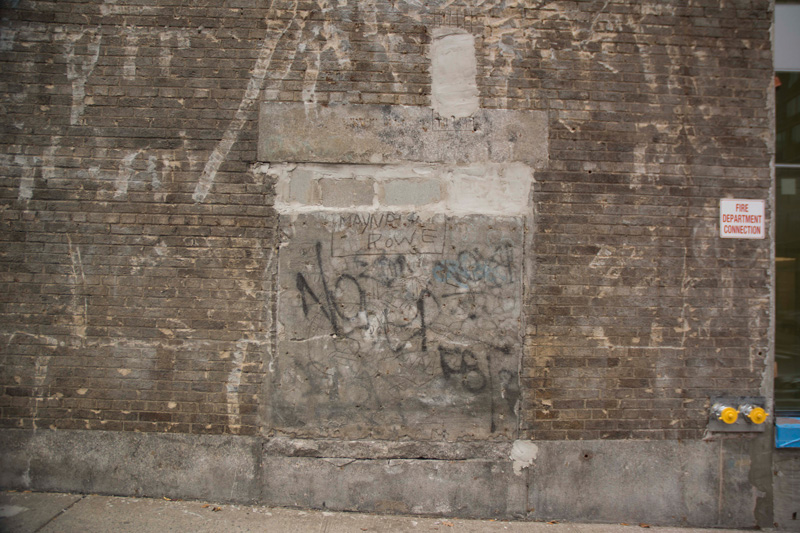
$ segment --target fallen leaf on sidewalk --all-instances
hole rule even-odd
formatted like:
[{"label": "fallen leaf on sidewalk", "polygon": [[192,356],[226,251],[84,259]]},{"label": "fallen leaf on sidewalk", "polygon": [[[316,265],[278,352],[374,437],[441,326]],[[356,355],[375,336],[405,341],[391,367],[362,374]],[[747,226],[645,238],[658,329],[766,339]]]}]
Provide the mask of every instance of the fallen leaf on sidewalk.
[{"label": "fallen leaf on sidewalk", "polygon": [[210,505],[206,503],[207,504],[204,504],[200,507],[203,508],[208,508]]},{"label": "fallen leaf on sidewalk", "polygon": [[549,524],[558,524],[558,521],[553,520],[553,521],[546,522]]},{"label": "fallen leaf on sidewalk", "polygon": [[172,501],[171,499],[165,496],[162,498],[167,501]]},{"label": "fallen leaf on sidewalk", "polygon": [[650,525],[649,525],[645,523],[641,523],[638,525],[642,528],[650,528]]},{"label": "fallen leaf on sidewalk", "polygon": [[211,510],[214,512],[217,512],[222,510],[222,508],[220,507],[215,507]]}]

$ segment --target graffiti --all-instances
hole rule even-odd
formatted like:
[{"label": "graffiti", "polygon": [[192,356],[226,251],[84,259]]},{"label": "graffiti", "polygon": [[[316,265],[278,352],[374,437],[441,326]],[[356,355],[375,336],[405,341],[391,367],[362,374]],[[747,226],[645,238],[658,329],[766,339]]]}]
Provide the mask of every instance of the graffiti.
[{"label": "graffiti", "polygon": [[439,347],[440,362],[443,375],[446,379],[452,376],[458,376],[461,380],[461,384],[464,389],[472,393],[477,393],[483,391],[486,387],[488,380],[486,376],[480,368],[476,357],[469,349],[451,349]]},{"label": "graffiti", "polygon": [[[427,351],[427,328],[425,318],[425,308],[434,297],[427,289],[423,289],[412,304],[413,316],[403,310],[397,318],[396,310],[385,307],[376,313],[367,309],[366,293],[358,279],[352,275],[345,273],[339,275],[331,286],[325,273],[322,258],[322,243],[316,242],[315,251],[319,288],[315,292],[304,274],[296,273],[296,288],[299,294],[304,317],[308,318],[314,305],[330,325],[332,334],[337,337],[346,337],[352,334],[355,329],[369,330],[373,335],[380,334],[393,352],[403,351],[410,339],[419,338],[422,350]],[[387,287],[405,271],[405,258],[400,256],[392,260],[384,256],[374,263],[382,267],[377,277],[370,276],[366,271],[358,275],[363,280],[376,279]],[[408,334],[393,345],[391,340],[398,338],[394,328],[408,329]]]},{"label": "graffiti", "polygon": [[[440,218],[434,221],[411,215],[353,215],[348,217],[314,214],[297,217],[286,234],[292,241],[281,249],[279,264],[279,285],[277,353],[273,382],[273,423],[285,433],[301,436],[347,435],[353,438],[396,438],[403,435],[425,434],[439,427],[445,438],[457,438],[466,431],[471,435],[512,435],[516,427],[519,392],[518,371],[522,333],[520,323],[521,224],[514,218],[502,229],[504,237],[487,246],[481,243],[490,220],[484,217],[456,224]],[[357,241],[365,250],[369,233],[391,231],[423,232],[423,228],[449,239],[438,244],[439,254],[405,251],[342,255],[327,247],[326,230],[334,241]]]},{"label": "graffiti", "polygon": [[370,232],[368,236],[367,247],[367,251],[378,250],[388,250],[392,248],[405,245],[412,246],[419,243],[429,244],[434,243],[436,239],[436,235],[434,231],[429,229],[422,229],[418,236],[417,230],[413,230],[410,234],[399,236],[386,236],[382,233]]},{"label": "graffiti", "polygon": [[496,286],[513,282],[513,250],[508,242],[497,247],[487,260],[477,249],[470,251],[463,251],[459,253],[456,260],[444,260],[436,262],[433,268],[433,278],[439,282],[453,285],[463,289],[468,289],[471,283],[483,281]]},{"label": "graffiti", "polygon": [[374,213],[360,214],[357,213],[353,214],[348,214],[340,216],[340,222],[342,226],[354,229],[358,233],[362,234],[368,230],[378,230],[383,228],[394,229],[398,229],[404,225],[402,215],[393,213]]},{"label": "graffiti", "polygon": [[[309,313],[309,305],[308,298],[320,306],[320,310],[330,324],[335,335],[342,335],[341,320],[352,321],[356,319],[359,313],[365,309],[365,294],[359,283],[353,276],[346,274],[341,274],[336,280],[333,286],[334,290],[331,290],[323,269],[321,254],[322,245],[318,242],[315,247],[319,275],[321,282],[324,301],[317,296],[302,273],[297,273],[296,282],[296,287],[301,296],[303,313],[307,317]],[[354,312],[347,313],[348,308],[354,308],[343,296],[348,293],[347,288],[354,289],[357,295],[357,303]]]},{"label": "graffiti", "polygon": [[338,257],[362,255],[408,254],[442,254],[446,235],[445,226],[438,220],[423,220],[414,214],[377,213],[341,215],[336,223],[338,229],[331,234],[331,250],[333,256]]},{"label": "graffiti", "polygon": [[[386,286],[390,286],[394,280],[403,276],[409,271],[409,269],[404,255],[388,256],[384,253],[373,262],[373,269],[375,272],[370,278],[378,281]],[[366,262],[362,264],[366,267]]]}]

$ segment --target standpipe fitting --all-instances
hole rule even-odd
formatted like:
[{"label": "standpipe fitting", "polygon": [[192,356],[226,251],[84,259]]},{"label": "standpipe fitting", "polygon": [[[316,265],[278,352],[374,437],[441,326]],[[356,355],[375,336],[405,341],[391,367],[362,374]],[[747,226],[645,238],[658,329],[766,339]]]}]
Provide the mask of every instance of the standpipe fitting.
[{"label": "standpipe fitting", "polygon": [[719,403],[712,405],[711,411],[714,417],[726,424],[734,424],[738,419],[739,411],[731,406]]},{"label": "standpipe fitting", "polygon": [[758,406],[749,404],[739,406],[739,410],[748,420],[754,424],[763,424],[766,420],[769,415],[764,409]]}]

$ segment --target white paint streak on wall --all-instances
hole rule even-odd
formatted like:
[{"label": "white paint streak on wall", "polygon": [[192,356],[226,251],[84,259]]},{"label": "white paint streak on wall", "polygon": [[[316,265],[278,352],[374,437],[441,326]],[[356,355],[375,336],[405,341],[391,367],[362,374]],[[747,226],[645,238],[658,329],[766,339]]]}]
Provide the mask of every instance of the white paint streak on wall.
[{"label": "white paint streak on wall", "polygon": [[55,337],[39,334],[33,334],[28,332],[22,331],[16,331],[10,335],[8,340],[6,343],[6,348],[9,348],[14,339],[19,336],[23,336],[32,338],[37,340],[44,341],[43,344],[50,348],[55,348],[59,346],[59,341]]},{"label": "white paint streak on wall", "polygon": [[234,434],[238,434],[240,427],[239,390],[244,361],[249,344],[256,341],[242,339],[236,343],[235,349],[233,353],[233,367],[229,373],[226,385],[226,393],[229,431]]},{"label": "white paint streak on wall", "polygon": [[161,181],[159,175],[157,171],[157,166],[158,158],[154,155],[148,156],[147,168],[144,174],[149,177],[153,190],[159,189],[161,185]]},{"label": "white paint streak on wall", "polygon": [[119,6],[116,6],[118,0],[104,0],[100,8],[101,15],[105,16],[111,14],[115,14],[115,9]]},{"label": "white paint streak on wall", "polygon": [[161,76],[166,77],[170,75],[171,62],[173,57],[172,51],[169,45],[173,35],[169,32],[163,32],[159,34],[160,46],[158,63],[160,68]]},{"label": "white paint streak on wall", "polygon": [[129,27],[125,29],[126,45],[124,49],[125,59],[123,67],[123,79],[130,80],[136,77],[136,57],[138,53],[138,45],[139,37],[137,33],[135,33],[133,28]]},{"label": "white paint streak on wall", "polygon": [[608,63],[602,61],[598,61],[598,65],[599,64],[608,70],[615,74],[619,72],[620,71]]},{"label": "white paint streak on wall", "polygon": [[[42,349],[34,359],[34,372],[33,376],[34,396],[34,404],[32,416],[32,424],[34,432],[37,429],[38,409],[40,402],[50,397],[45,388],[49,370],[49,366],[52,356],[44,353]],[[21,336],[28,337],[35,340],[37,345],[51,350],[56,349],[61,343],[54,337],[21,331],[17,331],[10,335],[6,345],[7,351],[15,339]]]},{"label": "white paint streak on wall", "polygon": [[[319,45],[316,38],[311,39],[309,55],[306,60],[306,70],[304,76],[302,92],[302,100],[304,104],[306,115],[308,116],[309,112],[314,110],[317,102],[316,97],[316,86],[319,75],[321,56]],[[319,32],[319,28],[314,28],[315,37]]]},{"label": "white paint streak on wall", "polygon": [[134,174],[133,163],[140,151],[130,153],[124,157],[119,166],[119,168],[115,182],[115,189],[114,198],[119,199],[124,198],[127,194],[129,183]]},{"label": "white paint streak on wall", "polygon": [[21,202],[26,202],[32,198],[35,180],[35,175],[38,159],[26,156],[15,156],[14,163],[21,167],[21,171],[22,173],[19,186],[18,199]]},{"label": "white paint streak on wall", "polygon": [[49,395],[45,387],[49,370],[49,365],[52,355],[39,355],[34,358],[34,377],[35,399],[34,410],[32,418],[32,423],[34,431],[38,428],[37,422],[38,416],[38,409],[40,402],[46,399]]},{"label": "white paint streak on wall", "polygon": [[60,136],[53,136],[50,145],[45,149],[42,158],[41,169],[42,179],[46,182],[51,179],[56,177],[56,173],[55,156],[56,152],[59,147],[61,138]]},{"label": "white paint streak on wall", "polygon": [[[74,331],[75,336],[81,339],[85,339],[88,320],[88,296],[86,296],[86,279],[83,265],[80,250],[77,246],[73,246],[71,238],[68,233],[67,236],[72,274],[72,284],[71,288],[72,296],[72,306],[73,319],[75,324]],[[82,300],[79,293],[84,293]]]},{"label": "white paint streak on wall", "polygon": [[636,174],[640,174],[644,175],[647,174],[646,159],[646,144],[640,143],[634,146],[633,154],[634,166],[634,171]]},{"label": "white paint streak on wall", "polygon": [[349,55],[349,51],[351,47],[347,34],[342,31],[333,23],[329,21],[324,21],[321,34],[325,39],[325,44],[322,49],[322,52],[329,50],[333,51],[341,68],[349,70],[351,61]]},{"label": "white paint streak on wall", "polygon": [[160,6],[155,5],[149,6],[141,4],[122,5],[118,5],[119,0],[104,0],[103,4],[100,7],[101,15],[134,15],[138,16],[143,15],[155,15],[159,14]]},{"label": "white paint streak on wall", "polygon": [[227,157],[245,124],[249,114],[263,87],[273,55],[279,42],[294,22],[298,3],[295,3],[295,13],[282,29],[273,36],[267,36],[261,44],[261,49],[244,95],[236,112],[233,119],[210,156],[196,186],[193,196],[194,202],[203,202],[209,193],[221,164]]},{"label": "white paint streak on wall", "polygon": [[[276,72],[272,79],[282,80],[286,79],[290,71],[296,55],[297,53],[303,45],[301,44],[297,47],[295,47],[288,51],[286,59],[284,61],[286,66],[281,73]],[[275,101],[279,100],[280,90],[280,85],[273,85],[264,90],[264,101]]]},{"label": "white paint streak on wall", "polygon": [[517,42],[526,42],[525,33],[519,25],[519,18],[511,16],[503,17],[497,17],[485,12],[484,18],[487,31],[484,36],[483,45],[487,55],[486,60],[491,70],[486,75],[495,78],[505,79],[505,90],[501,95],[500,105],[504,108],[508,107],[509,89],[509,82],[513,77],[514,68],[513,61],[521,56],[517,49]]},{"label": "white paint streak on wall", "polygon": [[[68,36],[66,45],[67,79],[72,82],[72,103],[70,121],[71,125],[77,125],[84,112],[85,106],[85,86],[90,75],[98,62],[100,47],[102,36],[97,30],[90,30]],[[87,56],[77,56],[76,47],[79,41],[88,33]]]},{"label": "white paint streak on wall", "polygon": [[[256,349],[264,348],[267,352],[261,361],[269,360],[271,368],[273,355],[271,347],[272,335],[272,313],[271,306],[268,301],[265,306],[264,323],[262,330],[264,332],[262,338],[250,339],[245,338],[238,340],[233,350],[232,367],[228,375],[226,386],[226,407],[228,415],[228,426],[231,433],[237,434],[241,428],[240,405],[240,395],[239,390],[241,385],[242,375],[246,361],[248,350],[252,347]],[[275,254],[274,249],[268,249],[264,271],[263,294],[270,294],[273,271],[273,261]],[[259,244],[256,254],[263,253]]]},{"label": "white paint streak on wall", "polygon": [[430,51],[432,84],[431,105],[440,116],[462,118],[470,116],[479,109],[479,101],[477,83],[477,65],[474,36],[461,29],[453,28],[438,28],[433,31],[433,39]]},{"label": "white paint streak on wall", "polygon": [[16,39],[17,34],[17,30],[2,28],[0,31],[0,51],[7,51],[11,50]]},{"label": "white paint streak on wall", "polygon": [[230,432],[234,434],[238,434],[241,426],[240,407],[240,396],[239,391],[245,362],[248,350],[252,346],[258,348],[264,345],[268,345],[268,340],[250,339],[240,339],[236,344],[233,353],[233,365],[228,375],[226,386],[226,405],[228,416],[228,427]]}]

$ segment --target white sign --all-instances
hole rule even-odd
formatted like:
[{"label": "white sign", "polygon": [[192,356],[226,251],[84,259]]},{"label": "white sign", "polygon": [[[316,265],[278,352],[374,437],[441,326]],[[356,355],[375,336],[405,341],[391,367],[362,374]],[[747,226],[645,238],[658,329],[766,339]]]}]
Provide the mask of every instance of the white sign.
[{"label": "white sign", "polygon": [[756,239],[765,239],[766,226],[765,221],[765,200],[720,199],[720,237],[725,238]]}]

